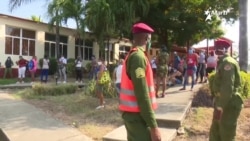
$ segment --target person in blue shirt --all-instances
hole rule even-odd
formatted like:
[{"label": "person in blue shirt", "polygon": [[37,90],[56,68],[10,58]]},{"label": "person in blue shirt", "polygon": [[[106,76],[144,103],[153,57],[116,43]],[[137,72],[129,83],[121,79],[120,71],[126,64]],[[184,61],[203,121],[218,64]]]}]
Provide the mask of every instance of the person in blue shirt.
[{"label": "person in blue shirt", "polygon": [[174,52],[174,58],[173,67],[178,70],[179,70],[179,65],[181,61],[180,57],[178,56],[177,52]]}]

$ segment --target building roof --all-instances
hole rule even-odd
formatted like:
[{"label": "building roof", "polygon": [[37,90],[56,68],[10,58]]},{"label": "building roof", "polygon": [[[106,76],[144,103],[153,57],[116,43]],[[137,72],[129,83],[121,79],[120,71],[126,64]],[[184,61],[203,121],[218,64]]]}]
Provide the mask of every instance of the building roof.
[{"label": "building roof", "polygon": [[[22,18],[8,15],[2,14],[0,12],[0,18],[7,19],[13,19],[21,21],[23,21],[35,24],[40,24],[46,26],[50,25],[49,24],[44,22],[40,22],[34,21],[30,19]],[[59,27],[62,28],[69,30],[75,30],[77,29],[62,26]],[[85,30],[86,33],[91,34],[91,32],[86,32]]]}]

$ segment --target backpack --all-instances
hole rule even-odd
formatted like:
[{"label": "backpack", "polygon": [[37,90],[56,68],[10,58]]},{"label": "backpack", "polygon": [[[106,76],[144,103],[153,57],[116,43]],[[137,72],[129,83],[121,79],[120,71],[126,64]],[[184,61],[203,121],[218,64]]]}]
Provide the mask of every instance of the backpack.
[{"label": "backpack", "polygon": [[32,60],[31,59],[28,63],[28,69],[31,70],[34,68],[34,61]]}]

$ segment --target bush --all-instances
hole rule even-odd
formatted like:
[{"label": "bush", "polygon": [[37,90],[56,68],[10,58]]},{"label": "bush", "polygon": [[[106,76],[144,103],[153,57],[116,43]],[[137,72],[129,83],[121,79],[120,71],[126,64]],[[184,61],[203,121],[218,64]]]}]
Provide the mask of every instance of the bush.
[{"label": "bush", "polygon": [[119,64],[116,63],[114,64],[109,64],[108,69],[110,76],[112,79],[112,75],[114,71],[114,70],[117,66]]},{"label": "bush", "polygon": [[[117,97],[117,92],[114,85],[112,83],[108,83],[104,85],[103,93],[104,97],[108,98],[112,98]],[[86,95],[97,97],[95,90],[96,82],[96,80],[92,80],[88,82],[84,88],[84,92],[82,92]]]},{"label": "bush", "polygon": [[192,101],[192,107],[212,107],[213,105],[213,101],[211,95],[210,88],[209,90],[209,85],[207,84],[205,85],[203,85],[197,92],[194,97]]},{"label": "bush", "polygon": [[[241,86],[239,90],[240,95],[241,93],[242,98],[248,98],[250,95],[250,74],[244,73],[246,72],[241,71],[240,73],[241,79]],[[214,80],[215,72],[214,72],[210,74],[209,75],[209,86],[210,90],[212,89],[212,85],[210,84],[212,84]]]},{"label": "bush", "polygon": [[66,67],[67,71],[67,75],[69,76],[73,76],[71,77],[75,76],[75,59],[73,58],[69,58],[67,61],[67,69]]},{"label": "bush", "polygon": [[41,69],[43,65],[43,58],[40,58],[38,64]]},{"label": "bush", "polygon": [[79,86],[70,84],[56,85],[46,85],[36,84],[32,86],[32,94],[35,95],[40,95],[38,96],[47,95],[55,96],[57,95],[72,94],[76,92],[78,88],[78,87]]},{"label": "bush", "polygon": [[243,98],[248,98],[250,95],[250,74],[246,73],[242,71],[241,70],[240,76],[241,74],[241,78],[242,84],[239,91]]},{"label": "bush", "polygon": [[92,66],[92,62],[88,62],[85,66],[86,71],[87,73],[90,72]]},{"label": "bush", "polygon": [[49,58],[49,75],[53,75],[57,72],[58,62],[57,64],[57,59],[55,58]]}]

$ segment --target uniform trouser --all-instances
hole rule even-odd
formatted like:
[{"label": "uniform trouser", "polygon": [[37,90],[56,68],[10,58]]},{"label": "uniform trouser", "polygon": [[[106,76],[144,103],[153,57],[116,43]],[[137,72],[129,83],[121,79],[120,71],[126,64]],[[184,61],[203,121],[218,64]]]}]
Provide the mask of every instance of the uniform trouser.
[{"label": "uniform trouser", "polygon": [[150,130],[146,123],[142,118],[139,113],[134,113],[124,112],[122,115],[127,133],[127,141],[151,141]]},{"label": "uniform trouser", "polygon": [[235,141],[236,131],[237,124],[237,120],[240,114],[242,107],[242,105],[239,101],[238,104],[232,104],[232,102],[231,102],[223,109],[223,113],[220,121],[213,119],[212,124],[210,129],[209,140],[210,141]]},{"label": "uniform trouser", "polygon": [[6,78],[7,73],[9,73],[11,79],[12,77],[12,68],[5,68],[4,74],[4,78]]}]

